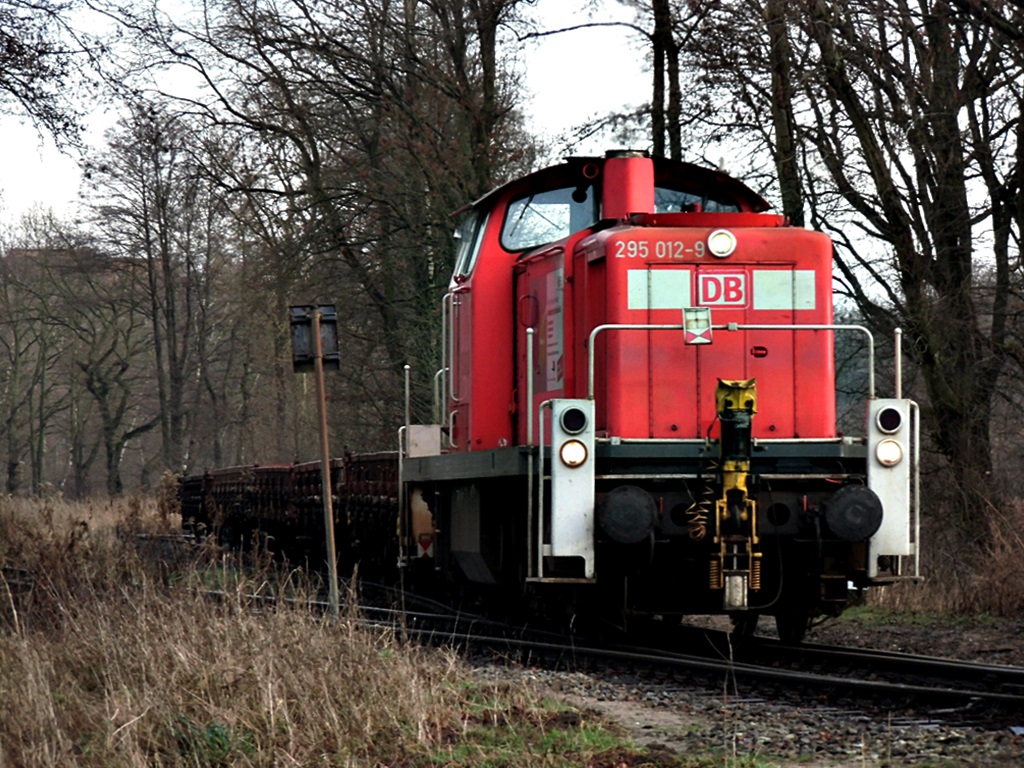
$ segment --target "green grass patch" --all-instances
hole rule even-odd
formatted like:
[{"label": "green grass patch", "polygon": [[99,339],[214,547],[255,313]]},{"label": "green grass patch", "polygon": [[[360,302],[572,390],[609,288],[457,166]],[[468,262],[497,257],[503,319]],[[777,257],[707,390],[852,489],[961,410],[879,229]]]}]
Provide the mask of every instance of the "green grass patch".
[{"label": "green grass patch", "polygon": [[847,609],[836,621],[845,622],[867,626],[903,626],[914,627],[947,626],[971,627],[997,623],[999,619],[983,613],[970,615],[955,615],[933,611],[919,611],[895,610],[873,605],[856,605]]}]

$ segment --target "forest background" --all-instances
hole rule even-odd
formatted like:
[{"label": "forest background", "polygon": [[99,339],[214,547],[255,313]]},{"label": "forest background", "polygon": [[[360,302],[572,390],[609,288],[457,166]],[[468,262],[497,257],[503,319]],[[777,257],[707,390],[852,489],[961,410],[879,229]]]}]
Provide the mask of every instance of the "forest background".
[{"label": "forest background", "polygon": [[[1004,548],[1021,553],[1024,407],[1020,244],[1024,161],[1024,0],[616,0],[633,19],[613,24],[647,63],[648,80],[635,84],[637,109],[582,116],[575,134],[556,147],[532,133],[538,117],[525,108],[519,54],[527,38],[571,32],[538,27],[530,0],[221,0],[120,4],[103,0],[0,0],[0,111],[24,115],[68,149],[82,144],[84,105],[104,100],[120,115],[101,148],[83,153],[82,215],[71,220],[37,209],[0,233],[0,481],[7,493],[78,497],[148,488],[166,471],[189,472],[222,465],[314,459],[316,410],[306,377],[292,373],[287,308],[294,303],[338,306],[343,369],[329,378],[330,424],[335,451],[388,448],[403,417],[403,369],[412,366],[415,419],[429,419],[443,296],[451,273],[455,209],[596,133],[622,145],[706,165],[728,156],[730,168],[797,224],[825,231],[836,241],[835,290],[843,319],[866,324],[881,341],[903,328],[908,366],[903,391],[921,403],[926,441],[924,511],[932,569],[966,574]],[[839,381],[856,423],[867,386],[856,350],[843,347]],[[579,81],[606,51],[596,45],[550,76]],[[602,28],[601,3],[578,0],[578,27]],[[81,27],[83,13],[104,19],[101,33]]]}]

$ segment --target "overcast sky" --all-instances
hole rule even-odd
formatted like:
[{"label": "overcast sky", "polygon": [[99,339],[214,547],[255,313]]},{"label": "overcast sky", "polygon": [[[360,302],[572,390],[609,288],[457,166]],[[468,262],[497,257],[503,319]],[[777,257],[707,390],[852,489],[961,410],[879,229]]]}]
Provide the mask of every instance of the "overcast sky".
[{"label": "overcast sky", "polygon": [[[529,129],[544,138],[554,141],[594,115],[647,101],[650,87],[636,39],[621,27],[577,30],[526,42],[521,53],[530,100],[526,110]],[[52,208],[61,215],[73,216],[80,179],[76,158],[59,152],[48,137],[41,137],[29,122],[4,115],[0,120],[0,222],[9,226],[35,205]],[[542,29],[557,29],[577,25],[587,19],[579,10],[583,0],[538,0],[534,10]],[[607,0],[600,21],[630,21],[633,15],[614,0]],[[575,147],[574,154],[603,153],[609,140],[597,137]],[[110,118],[98,118],[94,134],[101,134]],[[99,143],[102,135],[92,137]]]}]

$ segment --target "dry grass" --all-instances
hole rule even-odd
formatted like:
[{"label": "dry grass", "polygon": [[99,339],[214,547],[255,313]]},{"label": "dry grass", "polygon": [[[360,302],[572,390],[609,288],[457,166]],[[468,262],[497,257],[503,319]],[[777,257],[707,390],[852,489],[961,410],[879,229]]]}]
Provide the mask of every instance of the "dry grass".
[{"label": "dry grass", "polygon": [[922,566],[924,581],[919,584],[901,584],[874,593],[871,598],[872,604],[897,612],[910,613],[919,612],[962,615],[985,615],[1016,618],[1024,616],[1024,579],[1020,578],[1020,565],[1024,558],[1024,499],[1008,502],[1003,508],[988,510],[988,528],[984,543],[964,542],[953,529],[934,524],[924,531]]},{"label": "dry grass", "polygon": [[[722,766],[721,759],[648,754],[619,744],[599,723],[545,701],[532,688],[480,681],[450,652],[413,646],[388,633],[370,633],[349,620],[333,624],[299,606],[254,610],[245,596],[263,587],[274,574],[247,572],[232,577],[233,597],[214,603],[191,588],[199,578],[212,578],[211,571],[190,560],[177,570],[141,556],[134,534],[174,532],[178,521],[155,503],[136,499],[84,505],[0,498],[0,702],[0,766],[400,766],[407,768],[434,766]],[[994,527],[980,568],[959,561],[955,540],[943,543],[934,532],[924,546],[932,577],[924,585],[894,587],[879,594],[882,607],[911,611],[1020,615],[1024,610],[1024,583],[1015,576],[1024,551],[1024,501],[1010,506]]]},{"label": "dry grass", "polygon": [[1018,500],[1006,504],[1001,510],[993,510],[989,517],[989,535],[980,564],[974,569],[962,607],[966,611],[974,613],[986,613],[994,616],[1017,617],[1024,616],[1024,581],[1020,576],[1020,565],[1024,557],[1024,500]]},{"label": "dry grass", "polygon": [[558,714],[528,689],[478,682],[451,653],[406,645],[392,635],[366,631],[347,620],[334,624],[298,607],[251,610],[244,597],[253,584],[239,583],[237,597],[214,603],[187,587],[188,579],[143,562],[134,543],[136,530],[156,532],[173,524],[138,500],[85,506],[0,500],[0,558],[7,576],[0,584],[0,693],[5,714],[0,719],[0,766],[250,766],[605,765],[599,756],[611,747],[607,733]]}]

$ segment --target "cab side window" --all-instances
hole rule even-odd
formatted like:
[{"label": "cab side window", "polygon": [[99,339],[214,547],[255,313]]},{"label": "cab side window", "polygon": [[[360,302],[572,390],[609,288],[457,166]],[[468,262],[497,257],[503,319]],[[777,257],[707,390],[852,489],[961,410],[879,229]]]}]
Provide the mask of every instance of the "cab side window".
[{"label": "cab side window", "polygon": [[456,248],[454,272],[454,276],[467,276],[471,274],[475,266],[486,226],[487,218],[485,214],[475,211],[467,215],[455,231]]}]

